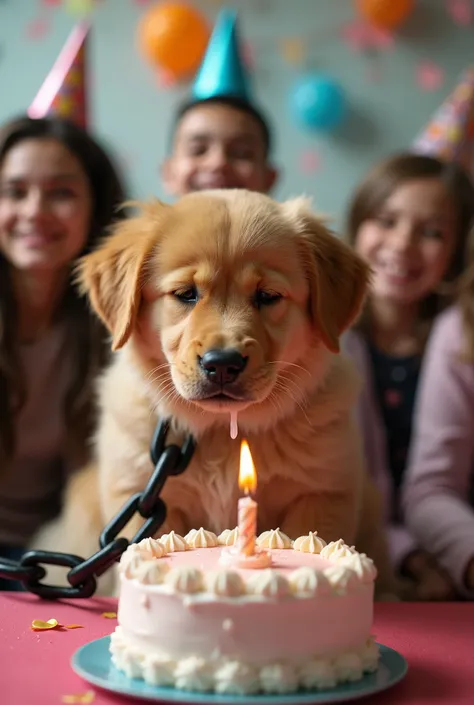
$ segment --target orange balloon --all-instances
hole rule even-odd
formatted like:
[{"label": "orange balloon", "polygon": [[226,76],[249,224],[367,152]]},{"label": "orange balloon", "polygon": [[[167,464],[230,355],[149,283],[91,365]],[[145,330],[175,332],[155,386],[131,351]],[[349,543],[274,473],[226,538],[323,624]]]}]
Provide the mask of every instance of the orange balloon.
[{"label": "orange balloon", "polygon": [[195,71],[202,61],[208,43],[210,31],[204,16],[188,4],[177,2],[165,2],[153,5],[140,22],[138,32],[138,38],[141,50],[145,56],[151,63],[172,74],[177,78],[185,76]]},{"label": "orange balloon", "polygon": [[412,12],[414,5],[414,0],[356,0],[356,5],[360,13],[372,24],[378,27],[388,30],[396,29],[408,16]]}]

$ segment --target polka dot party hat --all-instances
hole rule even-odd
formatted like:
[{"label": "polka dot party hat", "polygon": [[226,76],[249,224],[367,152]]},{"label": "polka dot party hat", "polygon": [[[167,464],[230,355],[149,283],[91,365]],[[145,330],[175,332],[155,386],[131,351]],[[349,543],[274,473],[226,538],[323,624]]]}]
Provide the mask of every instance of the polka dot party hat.
[{"label": "polka dot party hat", "polygon": [[40,118],[49,115],[54,115],[68,119],[83,128],[87,127],[87,61],[86,50],[89,27],[88,23],[82,21],[73,29],[57,59],[28,110],[28,115],[32,118]]}]

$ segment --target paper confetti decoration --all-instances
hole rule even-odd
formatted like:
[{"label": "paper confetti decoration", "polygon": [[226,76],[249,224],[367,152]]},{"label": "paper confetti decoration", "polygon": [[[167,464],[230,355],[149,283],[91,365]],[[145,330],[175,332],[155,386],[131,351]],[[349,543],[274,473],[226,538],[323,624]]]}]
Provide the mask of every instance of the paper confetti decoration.
[{"label": "paper confetti decoration", "polygon": [[426,61],[421,61],[416,68],[415,74],[415,78],[418,85],[423,91],[428,92],[435,91],[442,87],[445,79],[445,72],[440,66],[433,62],[428,60]]},{"label": "paper confetti decoration", "polygon": [[299,169],[302,173],[309,174],[314,173],[321,167],[321,162],[319,154],[315,150],[309,149],[302,152],[299,157],[298,161],[298,165]]},{"label": "paper confetti decoration", "polygon": [[63,695],[61,701],[64,703],[83,703],[81,704],[93,703],[95,699],[95,695],[94,691],[90,690],[80,694]]},{"label": "paper confetti decoration", "polygon": [[50,619],[47,621],[37,620],[33,620],[31,625],[31,629],[35,631],[49,630],[61,626],[56,619]]},{"label": "paper confetti decoration", "polygon": [[242,59],[244,64],[246,68],[250,70],[254,68],[256,63],[255,56],[255,48],[249,41],[244,41],[242,45]]},{"label": "paper confetti decoration", "polygon": [[89,14],[93,11],[95,4],[95,0],[66,0],[65,8],[73,14],[81,16],[85,16]]},{"label": "paper confetti decoration", "polygon": [[293,37],[289,37],[281,40],[279,43],[279,52],[284,61],[291,65],[296,65],[300,64],[304,61],[306,53],[306,48],[305,43],[301,38]]},{"label": "paper confetti decoration", "polygon": [[68,624],[70,625],[65,625],[65,628],[68,629],[74,629],[83,628],[83,625],[77,624]]},{"label": "paper confetti decoration", "polygon": [[359,52],[375,49],[379,51],[389,51],[394,45],[394,35],[387,31],[373,26],[365,22],[358,20],[344,24],[340,32],[340,37],[352,51]]},{"label": "paper confetti decoration", "polygon": [[117,617],[117,613],[115,612],[103,612],[101,616],[108,619],[114,619]]},{"label": "paper confetti decoration", "polygon": [[472,25],[473,21],[473,8],[471,0],[446,0],[446,7],[447,11],[454,23],[459,26],[464,26],[464,27]]},{"label": "paper confetti decoration", "polygon": [[50,30],[50,21],[46,18],[38,18],[26,24],[25,30],[25,34],[26,38],[32,41],[43,39],[47,35]]},{"label": "paper confetti decoration", "polygon": [[167,89],[175,86],[178,82],[175,76],[171,72],[164,70],[158,70],[157,75],[157,82],[159,87],[163,89]]}]

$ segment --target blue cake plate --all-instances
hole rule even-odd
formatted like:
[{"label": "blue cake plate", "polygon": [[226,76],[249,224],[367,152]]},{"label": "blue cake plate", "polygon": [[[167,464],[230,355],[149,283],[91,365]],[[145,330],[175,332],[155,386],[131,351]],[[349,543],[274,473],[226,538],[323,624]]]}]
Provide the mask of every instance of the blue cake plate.
[{"label": "blue cake plate", "polygon": [[113,667],[109,649],[110,635],[93,641],[83,646],[76,651],[71,660],[73,670],[86,681],[103,689],[129,697],[164,703],[179,703],[197,705],[303,705],[346,702],[385,690],[403,679],[407,671],[407,662],[398,652],[386,646],[379,644],[381,658],[377,672],[366,675],[358,682],[345,684],[327,690],[307,691],[284,695],[257,695],[239,696],[189,692],[169,688],[151,686],[141,680],[130,679]]}]

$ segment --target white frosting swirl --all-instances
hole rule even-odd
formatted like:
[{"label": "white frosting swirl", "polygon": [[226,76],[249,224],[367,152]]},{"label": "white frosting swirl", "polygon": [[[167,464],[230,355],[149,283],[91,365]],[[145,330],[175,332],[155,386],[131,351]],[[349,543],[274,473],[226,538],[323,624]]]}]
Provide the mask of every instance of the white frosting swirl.
[{"label": "white frosting swirl", "polygon": [[212,690],[213,680],[213,676],[212,667],[208,665],[207,661],[201,657],[191,656],[178,662],[175,669],[175,688],[183,690],[204,692]]},{"label": "white frosting swirl", "polygon": [[302,566],[291,573],[289,580],[290,585],[293,593],[305,596],[312,596],[316,594],[323,596],[331,594],[331,586],[323,571],[308,567]]},{"label": "white frosting swirl", "polygon": [[373,672],[377,670],[380,656],[379,648],[375,641],[371,635],[367,640],[364,646],[360,655],[361,657],[364,671]]},{"label": "white frosting swirl", "polygon": [[218,545],[217,535],[212,532],[206,530],[201,527],[199,530],[193,529],[183,538],[189,546],[194,549],[203,548],[211,548]]},{"label": "white frosting swirl", "polygon": [[339,682],[354,682],[361,679],[363,672],[363,666],[361,657],[357,654],[353,652],[347,652],[336,657],[335,662],[335,669]]},{"label": "white frosting swirl", "polygon": [[169,570],[169,566],[166,561],[161,561],[154,558],[142,561],[141,565],[137,568],[134,576],[138,581],[144,584],[159,584],[163,582]]},{"label": "white frosting swirl", "polygon": [[142,554],[142,555],[147,554],[154,558],[160,558],[166,555],[166,551],[164,546],[159,540],[151,538],[142,539],[136,546]]},{"label": "white frosting swirl", "polygon": [[203,575],[199,569],[192,567],[181,567],[170,570],[165,577],[165,582],[178,592],[188,594],[192,594],[200,591],[203,586]]},{"label": "white frosting swirl", "polygon": [[163,660],[153,655],[147,655],[143,665],[143,677],[147,683],[156,686],[165,687],[174,686],[175,680],[174,674],[175,664],[172,660]]},{"label": "white frosting swirl", "polygon": [[215,571],[210,571],[205,574],[205,586],[208,591],[223,597],[236,597],[245,593],[245,585],[239,573],[232,570],[213,570]]},{"label": "white frosting swirl", "polygon": [[255,693],[260,690],[259,674],[256,668],[250,665],[237,661],[229,661],[218,668],[215,673],[215,691],[222,694],[243,695]]},{"label": "white frosting swirl", "polygon": [[233,529],[226,529],[219,535],[217,540],[219,545],[232,546],[236,545],[238,537],[238,529],[237,527]]},{"label": "white frosting swirl", "polygon": [[352,569],[338,563],[323,570],[324,574],[333,588],[334,592],[339,595],[343,595],[353,590],[359,583],[358,577]]},{"label": "white frosting swirl", "polygon": [[363,583],[369,583],[374,581],[377,576],[377,571],[374,562],[365,554],[353,553],[355,554],[343,557],[339,560],[339,564],[346,566],[355,571],[355,572]]},{"label": "white frosting swirl", "polygon": [[294,665],[289,663],[284,663],[280,664],[275,664],[264,666],[260,671],[260,681],[263,692],[271,693],[289,693],[297,691],[298,682],[298,678],[296,669]]},{"label": "white frosting swirl", "polygon": [[300,670],[300,679],[303,686],[308,689],[322,689],[331,688],[335,686],[337,682],[336,672],[334,667],[329,659],[319,658],[321,659],[314,659],[304,664]]},{"label": "white frosting swirl", "polygon": [[247,582],[247,589],[250,593],[271,598],[277,598],[285,596],[289,593],[289,584],[285,577],[276,571],[271,569],[265,569],[251,576]]},{"label": "white frosting swirl", "polygon": [[[127,648],[121,654],[120,663],[120,667],[130,679],[142,678],[142,667],[144,660],[144,658],[139,651],[132,648]],[[114,660],[118,657],[115,655],[113,659]]]},{"label": "white frosting swirl", "polygon": [[319,554],[322,550],[327,544],[322,538],[317,535],[317,531],[311,532],[307,535],[298,537],[294,542],[293,547],[296,550],[306,553]]},{"label": "white frosting swirl", "polygon": [[288,549],[292,548],[292,540],[278,528],[278,529],[266,531],[259,535],[256,542],[259,547],[269,549]]},{"label": "white frosting swirl", "polygon": [[357,553],[354,546],[351,547],[344,543],[342,539],[337,540],[339,541],[331,542],[324,547],[321,551],[320,555],[324,558],[330,560],[337,560],[341,558],[356,554]]},{"label": "white frosting swirl", "polygon": [[168,534],[164,534],[160,537],[160,541],[163,545],[167,553],[177,552],[189,550],[189,546],[183,537],[173,531]]},{"label": "white frosting swirl", "polygon": [[131,546],[125,551],[120,560],[120,567],[119,569],[121,573],[125,574],[126,577],[131,578],[135,577],[142,564],[146,558],[143,557],[141,553],[138,549],[130,550]]}]

